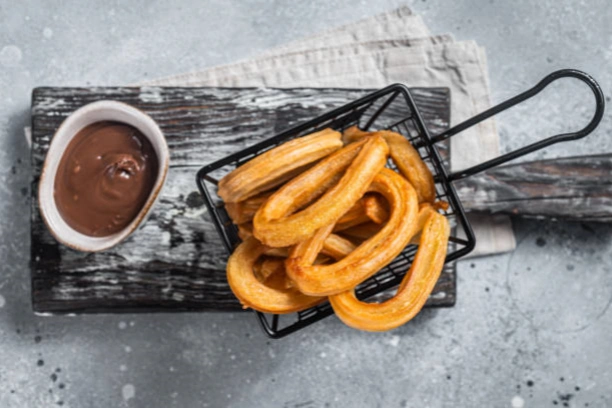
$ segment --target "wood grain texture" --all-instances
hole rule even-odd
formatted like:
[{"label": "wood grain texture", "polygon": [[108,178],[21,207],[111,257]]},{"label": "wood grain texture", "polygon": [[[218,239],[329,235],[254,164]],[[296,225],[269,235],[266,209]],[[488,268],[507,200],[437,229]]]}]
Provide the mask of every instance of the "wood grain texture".
[{"label": "wood grain texture", "polygon": [[541,218],[560,218],[579,221],[612,222],[612,153],[602,155],[571,157],[522,163],[495,168],[456,183],[457,191],[465,208],[470,211],[492,214],[501,213]]},{"label": "wood grain texture", "polygon": [[[369,93],[365,90],[317,89],[276,90],[272,89],[173,88],[144,87],[140,88],[37,88],[32,94],[32,132],[31,263],[33,308],[40,313],[210,310],[243,310],[227,286],[224,269],[227,254],[210,219],[195,184],[195,174],[200,167],[269,137],[302,121],[310,119]],[[47,230],[40,217],[36,195],[41,168],[53,133],[71,112],[88,103],[103,99],[120,100],[143,110],[156,120],[166,136],[171,154],[171,167],[158,204],[145,224],[127,240],[118,246],[102,253],[86,254],[71,250],[57,243]],[[413,96],[430,131],[434,134],[447,129],[449,118],[449,94],[446,88],[414,89]],[[442,276],[428,305],[451,306],[455,301],[455,268],[450,266]]]}]

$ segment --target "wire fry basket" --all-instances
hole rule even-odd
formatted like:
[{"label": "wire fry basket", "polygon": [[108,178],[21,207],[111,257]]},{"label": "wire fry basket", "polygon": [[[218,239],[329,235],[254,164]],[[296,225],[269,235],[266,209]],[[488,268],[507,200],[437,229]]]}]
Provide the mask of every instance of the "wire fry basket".
[{"label": "wire fry basket", "polygon": [[[543,79],[534,87],[435,136],[430,135],[407,87],[396,83],[286,131],[260,143],[233,154],[201,168],[197,173],[196,182],[224,244],[230,254],[240,241],[237,228],[231,221],[217,192],[217,184],[219,179],[237,167],[258,155],[291,139],[300,137],[329,127],[339,131],[355,125],[364,130],[392,130],[405,136],[413,145],[432,172],[435,182],[437,199],[448,202],[449,208],[442,212],[448,219],[452,228],[446,263],[456,260],[472,251],[476,242],[472,229],[453,185],[454,181],[470,176],[558,142],[580,139],[592,132],[601,120],[605,106],[603,93],[599,85],[590,75],[577,70],[567,69],[554,72]],[[555,80],[568,77],[575,78],[587,84],[595,96],[595,112],[589,124],[580,131],[553,136],[456,173],[451,173],[445,168],[436,144],[505,110],[537,94]],[[278,338],[285,336],[333,314],[331,306],[327,302],[301,312],[287,315],[274,315],[257,312],[262,327],[269,337]],[[391,263],[356,288],[358,299],[367,299],[399,284],[410,266],[416,253],[417,246],[409,245]]]}]

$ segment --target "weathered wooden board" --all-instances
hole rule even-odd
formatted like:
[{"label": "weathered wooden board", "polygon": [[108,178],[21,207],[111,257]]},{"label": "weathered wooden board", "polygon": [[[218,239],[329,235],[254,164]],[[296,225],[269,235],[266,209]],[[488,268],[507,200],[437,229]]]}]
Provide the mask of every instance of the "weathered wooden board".
[{"label": "weathered wooden board", "polygon": [[[150,88],[38,88],[33,92],[32,109],[32,152],[31,263],[33,308],[40,313],[208,310],[242,310],[227,285],[224,268],[227,255],[196,189],[195,174],[201,166],[276,134],[303,120],[310,119],[369,93],[365,90],[314,89],[292,89]],[[73,251],[57,243],[47,230],[39,214],[36,193],[41,169],[49,143],[54,132],[68,115],[80,106],[101,99],[119,100],[140,108],[156,120],[166,135],[171,154],[171,166],[167,182],[157,206],[144,226],[121,245],[102,253],[86,254]],[[414,89],[413,95],[432,134],[442,132],[449,123],[449,92],[445,88]],[[443,274],[428,305],[452,306],[455,301],[455,270],[451,266]]]},{"label": "weathered wooden board", "polygon": [[457,191],[465,208],[472,212],[497,213],[535,217],[561,218],[570,220],[608,222],[612,222],[612,154],[572,157],[523,163],[491,169],[485,173],[473,176],[456,184]]}]

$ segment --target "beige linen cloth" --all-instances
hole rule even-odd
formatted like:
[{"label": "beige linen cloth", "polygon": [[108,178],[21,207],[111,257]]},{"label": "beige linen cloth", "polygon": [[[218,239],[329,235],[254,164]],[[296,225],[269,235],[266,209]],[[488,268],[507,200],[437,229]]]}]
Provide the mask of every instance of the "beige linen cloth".
[{"label": "beige linen cloth", "polygon": [[[137,85],[156,86],[282,87],[322,87],[379,88],[398,82],[411,87],[448,87],[451,91],[451,125],[456,124],[490,107],[488,73],[484,50],[472,41],[455,42],[450,35],[432,36],[420,16],[415,15],[406,6],[396,10],[359,21],[272,49],[250,60],[144,82]],[[490,120],[450,138],[451,170],[458,171],[499,155],[499,140],[494,121]],[[510,221],[506,216],[471,216],[469,216],[477,238],[477,246],[471,256],[487,255],[513,250],[516,245]]]},{"label": "beige linen cloth", "polygon": [[[456,124],[490,107],[488,72],[484,49],[472,41],[455,42],[450,35],[432,36],[420,16],[415,15],[406,6],[396,10],[353,23],[275,48],[249,60],[145,82],[139,85],[158,86],[284,87],[316,87],[379,88],[398,82],[411,87],[448,87],[451,91],[451,125]],[[450,139],[451,171],[458,171],[499,155],[499,140],[494,121],[489,120]],[[513,250],[516,244],[509,218],[505,216],[469,216],[477,238],[477,246],[471,256],[492,254]]]}]

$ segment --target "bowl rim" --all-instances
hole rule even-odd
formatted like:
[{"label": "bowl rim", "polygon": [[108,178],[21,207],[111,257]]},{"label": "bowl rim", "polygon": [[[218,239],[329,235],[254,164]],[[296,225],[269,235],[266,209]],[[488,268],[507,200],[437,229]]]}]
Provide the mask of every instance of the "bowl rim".
[{"label": "bowl rim", "polygon": [[[45,156],[37,189],[38,209],[47,229],[56,240],[67,247],[83,252],[88,252],[92,253],[106,250],[118,244],[127,238],[142,225],[156,203],[167,178],[170,155],[165,135],[155,120],[142,110],[123,102],[114,100],[99,100],[82,106],[69,114],[54,132]],[[54,156],[59,154],[58,165],[62,158],[65,151],[54,152],[53,148],[66,138],[70,142],[78,132],[86,126],[104,120],[112,120],[136,127],[153,145],[159,164],[156,181],[146,201],[134,219],[123,229],[114,234],[103,237],[91,237],[77,231],[73,228],[59,215],[69,232],[58,231],[50,219],[52,216],[51,211],[57,211],[54,195],[49,198],[44,198],[43,188],[50,183],[52,193],[57,169],[50,175],[50,162]],[[65,135],[69,126],[79,119],[98,111],[121,112],[141,118],[142,122],[138,124],[125,120],[107,119],[94,120],[80,127],[75,131]],[[91,238],[95,239],[99,238],[99,244],[90,242],[85,245],[82,240]]]}]

